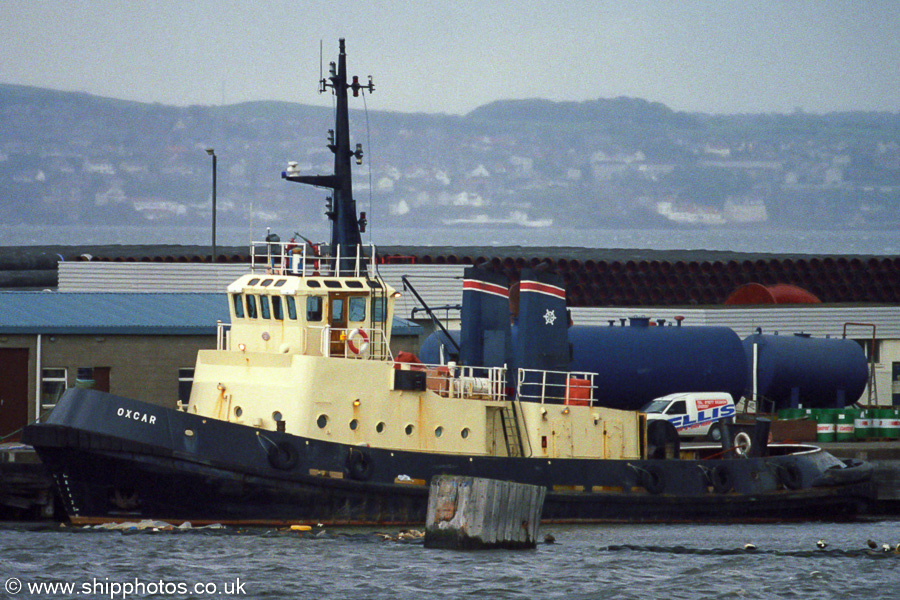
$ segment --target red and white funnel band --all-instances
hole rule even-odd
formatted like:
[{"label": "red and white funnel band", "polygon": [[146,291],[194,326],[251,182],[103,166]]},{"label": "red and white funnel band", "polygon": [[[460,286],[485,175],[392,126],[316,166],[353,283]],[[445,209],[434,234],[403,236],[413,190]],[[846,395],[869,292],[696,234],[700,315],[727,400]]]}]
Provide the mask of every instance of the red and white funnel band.
[{"label": "red and white funnel band", "polygon": [[520,282],[520,292],[532,292],[539,293],[565,300],[566,296],[565,289],[560,287],[555,286],[534,281],[526,281],[524,280]]},{"label": "red and white funnel band", "polygon": [[505,298],[509,298],[509,291],[507,287],[478,280],[471,280],[467,279],[463,281],[463,291],[470,290],[495,295]]}]

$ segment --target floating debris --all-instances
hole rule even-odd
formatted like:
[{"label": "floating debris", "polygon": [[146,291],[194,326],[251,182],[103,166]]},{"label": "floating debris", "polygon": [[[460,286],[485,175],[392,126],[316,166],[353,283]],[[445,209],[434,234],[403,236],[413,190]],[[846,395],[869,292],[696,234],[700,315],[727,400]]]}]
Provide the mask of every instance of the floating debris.
[{"label": "floating debris", "polygon": [[94,525],[86,525],[83,529],[106,530],[116,530],[124,532],[148,532],[202,530],[214,530],[225,529],[224,525],[218,523],[195,527],[189,522],[182,523],[176,527],[167,522],[147,519],[135,522],[111,522]]}]

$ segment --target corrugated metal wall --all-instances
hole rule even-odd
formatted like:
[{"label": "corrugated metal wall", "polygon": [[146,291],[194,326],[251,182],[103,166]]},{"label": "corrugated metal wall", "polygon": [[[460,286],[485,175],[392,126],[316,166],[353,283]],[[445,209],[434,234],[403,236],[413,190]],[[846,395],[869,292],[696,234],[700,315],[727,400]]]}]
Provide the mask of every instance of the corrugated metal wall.
[{"label": "corrugated metal wall", "polygon": [[[900,339],[900,306],[851,306],[794,305],[777,307],[674,308],[668,307],[572,307],[573,321],[585,325],[606,325],[613,319],[618,326],[620,319],[640,315],[672,323],[675,316],[685,316],[684,326],[706,325],[731,327],[741,337],[752,334],[758,326],[766,333],[779,332],[785,334],[803,332],[818,337],[841,337],[846,322],[875,323],[879,339]],[[90,262],[59,262],[59,292],[187,292],[224,293],[228,284],[247,272],[248,264],[161,263],[141,262]],[[462,300],[462,278],[465,265],[409,264],[386,264],[378,266],[378,272],[388,284],[402,293],[396,304],[396,316],[409,319],[412,309],[420,306],[410,291],[404,291],[401,276],[406,275],[419,294],[431,308],[460,304]],[[872,334],[863,327],[851,327],[848,337],[864,340]],[[451,310],[450,319],[458,319],[458,312]],[[421,311],[415,317],[426,318]],[[439,311],[443,319],[446,311]]]},{"label": "corrugated metal wall", "polygon": [[[185,292],[224,293],[228,285],[249,271],[248,264],[220,264],[78,261],[59,263],[59,292],[95,292],[180,293]],[[459,305],[462,300],[462,277],[465,265],[387,264],[378,266],[378,272],[387,284],[402,293],[396,302],[395,316],[409,318],[413,308],[420,306],[410,291],[404,291],[401,277],[406,274],[410,282],[429,306]],[[458,311],[451,311],[450,319],[458,319]],[[441,311],[440,317],[445,317],[446,311]],[[426,318],[422,312],[416,318]]]},{"label": "corrugated metal wall", "polygon": [[248,264],[159,263],[147,262],[132,262],[68,261],[59,263],[59,278],[58,291],[63,292],[121,292],[146,293],[224,293],[228,285],[248,271]]}]

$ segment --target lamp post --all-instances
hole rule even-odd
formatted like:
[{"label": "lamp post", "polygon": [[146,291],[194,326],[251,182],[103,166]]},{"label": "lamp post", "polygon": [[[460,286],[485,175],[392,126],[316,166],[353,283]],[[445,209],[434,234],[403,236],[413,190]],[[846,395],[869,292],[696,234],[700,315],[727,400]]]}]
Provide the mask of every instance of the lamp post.
[{"label": "lamp post", "polygon": [[212,157],[212,235],[211,262],[216,263],[216,200],[217,158],[213,148],[207,148],[206,153]]}]

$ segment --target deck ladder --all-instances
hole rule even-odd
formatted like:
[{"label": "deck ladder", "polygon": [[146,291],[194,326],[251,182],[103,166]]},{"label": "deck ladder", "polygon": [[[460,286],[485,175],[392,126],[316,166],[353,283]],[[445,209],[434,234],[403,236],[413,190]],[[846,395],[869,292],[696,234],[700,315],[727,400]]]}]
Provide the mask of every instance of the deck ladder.
[{"label": "deck ladder", "polygon": [[523,456],[523,449],[519,423],[517,417],[516,402],[508,402],[501,411],[501,417],[508,456],[515,457],[519,457]]}]

